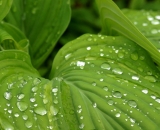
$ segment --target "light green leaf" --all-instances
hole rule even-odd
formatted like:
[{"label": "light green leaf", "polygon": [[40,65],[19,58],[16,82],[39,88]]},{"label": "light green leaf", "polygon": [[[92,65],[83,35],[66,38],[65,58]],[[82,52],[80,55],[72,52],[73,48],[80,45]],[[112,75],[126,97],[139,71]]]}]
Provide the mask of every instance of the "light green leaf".
[{"label": "light green leaf", "polygon": [[126,17],[116,5],[112,0],[96,0],[99,10],[100,13],[103,26],[103,33],[111,35],[111,34],[115,34],[115,31],[125,36],[138,44],[149,52],[156,63],[160,65],[160,54],[153,44],[145,37],[142,34]]},{"label": "light green leaf", "polygon": [[65,30],[69,22],[70,18],[70,7],[69,0],[48,0],[44,2],[43,0],[35,0],[37,1],[29,0],[17,0],[13,2],[13,4],[12,8],[10,12],[7,16],[5,20],[10,23],[21,29],[29,40],[30,42],[30,53],[33,64],[37,69],[44,61],[51,52],[58,40]]},{"label": "light green leaf", "polygon": [[9,11],[11,7],[12,1],[14,0],[0,0],[0,21],[6,16]]},{"label": "light green leaf", "polygon": [[[86,130],[92,129],[101,130],[116,130],[141,130],[139,129],[149,130],[151,129],[158,130],[160,122],[159,120],[160,112],[159,114],[160,101],[159,103],[160,95],[160,86],[159,78],[160,74],[147,52],[135,43],[123,37],[110,37],[98,35],[85,35],[65,45],[59,52],[55,58],[52,69],[51,78],[56,77],[62,78],[63,84],[60,85],[62,89],[62,97],[66,90],[71,93],[64,97],[67,98],[68,97],[72,99],[73,106],[67,107],[73,109],[79,123],[78,128]],[[63,86],[64,82],[66,84],[67,88]],[[61,102],[66,104],[62,106],[64,106],[69,103]]]}]

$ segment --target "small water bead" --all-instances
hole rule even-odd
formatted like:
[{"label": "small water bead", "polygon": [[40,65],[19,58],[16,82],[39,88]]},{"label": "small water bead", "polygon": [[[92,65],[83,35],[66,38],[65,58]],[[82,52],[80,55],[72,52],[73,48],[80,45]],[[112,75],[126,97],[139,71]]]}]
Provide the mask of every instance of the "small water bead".
[{"label": "small water bead", "polygon": [[24,111],[28,108],[28,104],[24,102],[17,102],[17,106],[20,111]]},{"label": "small water bead", "polygon": [[156,96],[152,94],[151,97],[152,99],[156,99]]},{"label": "small water bead", "polygon": [[118,52],[118,57],[120,58],[124,58],[124,53],[120,52],[119,54]]},{"label": "small water bead", "polygon": [[48,100],[47,99],[43,99],[43,103],[46,104],[48,103]]},{"label": "small water bead", "polygon": [[9,92],[5,92],[4,94],[4,98],[8,100],[10,100],[12,98],[12,94]]},{"label": "small water bead", "polygon": [[31,103],[32,102],[35,102],[37,100],[34,98],[30,98]]},{"label": "small water bead", "polygon": [[145,23],[142,23],[142,26],[147,26],[149,24]]},{"label": "small water bead", "polygon": [[149,76],[145,76],[144,78],[149,81],[152,82],[156,82],[157,81],[155,77],[150,75]]},{"label": "small water bead", "polygon": [[129,100],[128,103],[128,105],[134,108],[137,107],[137,103],[133,100]]},{"label": "small water bead", "polygon": [[138,60],[139,57],[137,52],[135,52],[131,54],[132,61],[133,60]]},{"label": "small water bead", "polygon": [[103,63],[101,66],[102,69],[110,70],[111,68],[111,66],[107,63]]},{"label": "small water bead", "polygon": [[32,92],[36,92],[38,89],[38,87],[33,87],[32,90]]},{"label": "small water bead", "polygon": [[81,61],[77,61],[77,66],[79,66],[82,70],[84,68],[85,64],[85,62]]},{"label": "small water bead", "polygon": [[117,98],[121,98],[122,96],[122,94],[118,91],[116,91],[112,93],[113,97]]},{"label": "small water bead", "polygon": [[157,34],[158,32],[158,30],[156,29],[154,29],[152,30],[151,31],[152,34]]},{"label": "small water bead", "polygon": [[96,102],[95,104],[94,102],[93,107],[96,108],[97,106]]},{"label": "small water bead", "polygon": [[28,115],[22,115],[23,120],[27,120],[28,119]]},{"label": "small water bead", "polygon": [[145,95],[146,93],[147,95],[148,91],[147,89],[143,89],[142,91]]},{"label": "small water bead", "polygon": [[82,111],[81,107],[80,109],[77,110],[78,113],[81,113]]},{"label": "small water bead", "polygon": [[154,25],[158,25],[160,22],[157,20],[153,20],[150,22]]},{"label": "small water bead", "polygon": [[68,60],[72,55],[72,53],[68,53],[70,54],[65,55],[65,60]]},{"label": "small water bead", "polygon": [[35,78],[33,81],[33,85],[38,85],[41,81],[41,79],[39,78]]},{"label": "small water bead", "polygon": [[114,68],[112,71],[114,74],[120,75],[124,72],[119,68]]},{"label": "small water bead", "polygon": [[155,101],[159,103],[160,103],[160,98],[156,98]]},{"label": "small water bead", "polygon": [[114,103],[114,101],[113,100],[109,100],[106,102],[110,105],[113,105]]},{"label": "small water bead", "polygon": [[116,117],[120,117],[121,116],[120,113],[116,113],[115,115]]},{"label": "small water bead", "polygon": [[84,124],[83,123],[78,127],[81,129],[85,128],[84,127]]},{"label": "small water bead", "polygon": [[92,38],[90,37],[86,40],[88,41],[92,41]]},{"label": "small water bead", "polygon": [[19,114],[17,113],[14,114],[15,117],[19,117]]},{"label": "small water bead", "polygon": [[108,87],[106,86],[104,86],[103,89],[104,91],[108,91]]},{"label": "small water bead", "polygon": [[36,14],[38,8],[33,8],[32,10],[32,14]]},{"label": "small water bead", "polygon": [[51,114],[53,115],[57,115],[59,111],[58,108],[54,107],[56,106],[51,106],[50,109]]},{"label": "small water bead", "polygon": [[132,78],[134,80],[139,80],[139,76],[135,75],[133,75]]},{"label": "small water bead", "polygon": [[53,92],[55,93],[58,92],[58,88],[53,88],[52,91]]},{"label": "small water bead", "polygon": [[96,82],[92,82],[92,86],[96,86],[97,85]]},{"label": "small water bead", "polygon": [[48,114],[47,113],[46,109],[43,107],[38,107],[34,109],[35,113],[43,116],[44,115]]},{"label": "small water bead", "polygon": [[25,124],[25,125],[27,128],[31,128],[33,125],[34,124],[30,121],[26,121]]},{"label": "small water bead", "polygon": [[85,49],[90,50],[91,50],[91,47],[90,46]]},{"label": "small water bead", "polygon": [[53,100],[54,104],[58,104],[58,100],[56,99]]},{"label": "small water bead", "polygon": [[24,94],[20,94],[16,96],[18,97],[17,98],[20,100],[24,98],[26,96]]}]

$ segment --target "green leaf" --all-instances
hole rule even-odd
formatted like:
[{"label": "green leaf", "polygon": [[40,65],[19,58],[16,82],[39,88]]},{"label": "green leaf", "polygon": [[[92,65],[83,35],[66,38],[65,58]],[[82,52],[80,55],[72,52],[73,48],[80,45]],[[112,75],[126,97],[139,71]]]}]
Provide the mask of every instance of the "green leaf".
[{"label": "green leaf", "polygon": [[[30,53],[33,64],[37,69],[44,61],[51,52],[58,40],[65,30],[69,22],[70,18],[70,7],[69,0],[68,1],[64,0],[49,0],[45,2],[42,0],[35,0],[37,1],[29,0],[17,0],[13,2],[13,4],[12,8],[10,12],[7,16],[5,20],[10,23],[21,29],[29,40],[30,42]],[[43,45],[43,50],[42,48]]]},{"label": "green leaf", "polygon": [[29,42],[26,38],[22,32],[15,27],[7,23],[3,22],[1,22],[0,25],[0,42],[1,50],[16,49],[21,50],[27,52],[28,52],[28,48]]},{"label": "green leaf", "polygon": [[[159,130],[159,108],[160,104],[159,99],[160,95],[160,91],[159,84],[160,86],[159,78],[160,74],[147,52],[133,42],[123,37],[113,37],[90,35],[85,35],[67,44],[60,50],[55,59],[52,70],[51,77],[63,77],[62,81],[66,83],[71,92],[70,96],[72,99],[74,108],[79,124],[79,128],[86,130],[93,129],[104,130],[108,129],[110,130],[114,129],[121,130],[138,130],[143,129],[148,130],[152,129]],[[62,93],[63,96],[63,90]]]},{"label": "green leaf", "polygon": [[13,0],[0,0],[0,21],[6,16],[9,11],[11,7],[12,3]]},{"label": "green leaf", "polygon": [[145,37],[142,34],[126,17],[116,5],[113,1],[109,0],[98,0],[96,1],[98,6],[101,17],[102,22],[103,26],[103,33],[108,34],[115,34],[115,31],[125,36],[135,42],[139,45],[145,49],[150,53],[152,57],[155,61],[156,63],[160,65],[160,54],[153,44]]}]

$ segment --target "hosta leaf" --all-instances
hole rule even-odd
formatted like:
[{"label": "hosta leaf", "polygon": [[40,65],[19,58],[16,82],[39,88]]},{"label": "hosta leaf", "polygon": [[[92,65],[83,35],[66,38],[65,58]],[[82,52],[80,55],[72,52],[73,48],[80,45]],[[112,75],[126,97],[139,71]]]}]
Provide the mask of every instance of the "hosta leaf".
[{"label": "hosta leaf", "polygon": [[[62,102],[64,109],[65,113],[64,118],[71,111],[70,115],[75,114],[79,123],[79,129],[90,130],[90,129],[103,130],[141,130],[139,129],[149,130],[151,129],[158,130],[160,122],[159,118],[160,114],[159,110],[160,104],[160,86],[159,77],[160,75],[158,70],[154,64],[148,53],[145,51],[135,43],[123,37],[110,37],[98,35],[85,35],[65,45],[59,52],[55,58],[52,69],[51,78],[58,77],[62,80],[60,85],[62,98]],[[70,104],[67,99],[71,100],[72,103]]]},{"label": "hosta leaf", "polygon": [[11,7],[12,1],[14,0],[0,0],[0,21],[6,16],[9,11]]},{"label": "hosta leaf", "polygon": [[29,41],[26,38],[22,32],[15,27],[7,23],[3,22],[1,22],[0,25],[0,42],[1,50],[16,49],[21,50],[27,52],[28,52]]},{"label": "hosta leaf", "polygon": [[122,10],[125,15],[126,16],[127,16],[130,21],[140,30],[142,34],[148,38],[154,45],[159,51],[160,49],[160,17],[159,12],[153,11],[147,11],[143,10],[139,11],[134,10],[130,10],[124,9],[126,10]]},{"label": "hosta leaf", "polygon": [[[7,16],[5,20],[10,23],[21,29],[29,40],[30,42],[30,53],[32,61],[34,66],[38,68],[44,61],[50,53],[55,45],[57,41],[62,34],[66,28],[69,22],[70,16],[70,9],[69,0],[48,0],[44,2],[43,0],[35,0],[37,1],[29,0],[14,0],[12,8],[10,12]],[[43,50],[42,48],[43,45]]]},{"label": "hosta leaf", "polygon": [[112,0],[97,0],[97,3],[101,17],[103,26],[103,33],[112,35],[117,34],[114,32],[117,32],[123,35],[132,40],[148,51],[151,55],[155,61],[156,63],[160,65],[160,54],[153,44],[145,37],[142,34],[126,17],[116,5]]}]

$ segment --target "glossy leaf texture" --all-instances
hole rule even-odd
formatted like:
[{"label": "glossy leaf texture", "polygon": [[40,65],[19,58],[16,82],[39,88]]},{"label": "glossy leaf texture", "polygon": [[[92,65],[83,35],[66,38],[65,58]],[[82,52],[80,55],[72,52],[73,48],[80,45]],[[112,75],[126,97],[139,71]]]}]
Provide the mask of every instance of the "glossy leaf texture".
[{"label": "glossy leaf texture", "polygon": [[160,49],[160,17],[159,12],[155,11],[148,11],[142,10],[140,11],[132,10],[125,9],[123,10],[122,11],[129,20],[140,30],[142,34],[150,40],[159,51]]},{"label": "glossy leaf texture", "polygon": [[159,66],[160,64],[160,54],[154,45],[143,35],[142,34],[128,19],[122,12],[115,3],[111,0],[96,0],[101,17],[102,24],[103,28],[102,32],[104,33],[102,34],[113,35],[117,35],[117,31],[120,34],[125,36],[131,40],[135,42],[146,50],[150,53],[152,57]]},{"label": "glossy leaf texture", "polygon": [[[29,40],[30,42],[30,54],[33,65],[37,68],[40,66],[51,52],[58,40],[65,30],[69,22],[70,18],[70,1],[68,0],[48,0],[44,2],[43,0],[14,0],[11,10],[5,19],[5,21],[6,21],[14,25],[24,32],[24,33]],[[43,45],[43,50],[42,48]]]},{"label": "glossy leaf texture", "polygon": [[10,24],[3,22],[1,22],[0,25],[0,48],[1,50],[5,50],[14,49],[21,50],[28,53],[28,49],[29,43],[28,39],[26,39],[26,38],[22,32],[18,29]]},{"label": "glossy leaf texture", "polygon": [[65,114],[64,117],[69,117],[72,123],[71,115],[76,116],[76,120],[78,120],[78,127],[70,127],[70,129],[78,129],[89,130],[93,129],[100,130],[142,130],[149,130],[151,129],[158,130],[160,122],[159,118],[160,114],[160,85],[159,78],[160,74],[149,55],[146,51],[135,43],[124,37],[115,37],[99,35],[91,35],[87,34],[65,45],[59,52],[55,58],[52,69],[51,78],[58,77],[62,80],[60,84],[63,108]]},{"label": "glossy leaf texture", "polygon": [[12,1],[14,0],[0,0],[0,15],[1,13],[0,17],[0,21],[6,16],[9,11],[11,7]]}]

